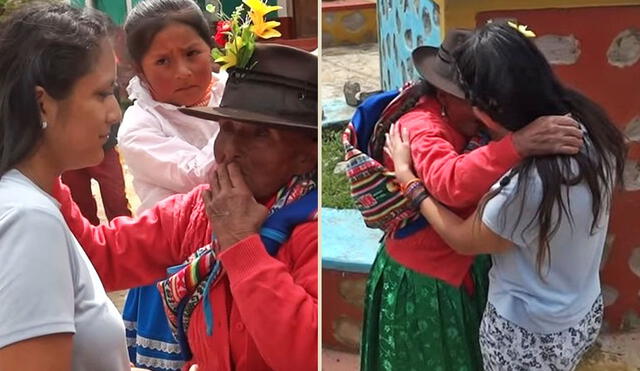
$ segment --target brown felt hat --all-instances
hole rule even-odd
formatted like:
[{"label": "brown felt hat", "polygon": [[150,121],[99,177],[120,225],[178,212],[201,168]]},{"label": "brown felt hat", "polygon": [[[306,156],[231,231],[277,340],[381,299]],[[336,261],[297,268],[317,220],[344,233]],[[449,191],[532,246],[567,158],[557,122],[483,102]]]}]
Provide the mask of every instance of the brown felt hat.
[{"label": "brown felt hat", "polygon": [[318,125],[317,110],[317,78],[318,62],[316,56],[303,50],[278,44],[257,44],[249,64],[250,68],[229,68],[229,75],[219,107],[180,108],[186,114],[201,118],[213,120],[229,119],[237,121],[274,126],[317,130]]},{"label": "brown felt hat", "polygon": [[465,95],[458,85],[456,78],[456,71],[455,62],[452,55],[453,51],[467,40],[472,34],[472,30],[462,29],[452,29],[446,34],[445,38],[439,48],[428,46],[421,46],[413,50],[412,55],[413,62],[416,69],[422,77],[437,88],[460,98],[465,99]]}]

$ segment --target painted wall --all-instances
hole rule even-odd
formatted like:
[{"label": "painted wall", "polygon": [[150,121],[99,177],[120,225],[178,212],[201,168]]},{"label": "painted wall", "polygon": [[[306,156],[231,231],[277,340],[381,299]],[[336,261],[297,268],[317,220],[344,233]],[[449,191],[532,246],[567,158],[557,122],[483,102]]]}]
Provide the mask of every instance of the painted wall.
[{"label": "painted wall", "polygon": [[422,45],[438,46],[441,41],[441,36],[440,8],[439,4],[431,0],[377,0],[379,30],[378,35],[380,52],[381,82],[382,89],[387,90],[401,87],[405,82],[417,79],[418,77],[411,60],[411,51],[416,47]]},{"label": "painted wall", "polygon": [[340,270],[322,268],[322,300],[325,304],[322,308],[322,340],[323,346],[339,350],[357,353],[360,347],[364,305],[364,298],[368,274],[348,272]]},{"label": "painted wall", "polygon": [[322,2],[322,43],[324,47],[338,46],[343,45],[355,45],[365,43],[377,42],[377,26],[376,9],[375,4],[363,1],[353,1],[344,5],[331,2]]},{"label": "painted wall", "polygon": [[559,9],[610,6],[637,5],[640,4],[638,0],[434,0],[440,7],[442,18],[442,37],[448,29],[457,27],[470,28],[474,28],[476,24],[476,15],[481,12],[497,10],[513,10],[540,9]]}]

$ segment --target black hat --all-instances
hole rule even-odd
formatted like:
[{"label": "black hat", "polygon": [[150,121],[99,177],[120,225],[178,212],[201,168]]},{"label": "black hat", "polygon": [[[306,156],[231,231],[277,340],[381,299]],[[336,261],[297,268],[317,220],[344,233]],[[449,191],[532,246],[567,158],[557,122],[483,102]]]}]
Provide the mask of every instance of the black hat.
[{"label": "black hat", "polygon": [[229,68],[229,75],[219,107],[180,108],[186,114],[212,120],[228,119],[250,123],[317,130],[318,125],[317,110],[317,80],[318,62],[316,56],[303,50],[278,44],[257,44],[251,59],[247,64],[248,68]]},{"label": "black hat", "polygon": [[453,51],[467,40],[472,34],[472,30],[460,29],[452,29],[447,33],[445,38],[439,48],[428,46],[421,46],[412,51],[412,58],[415,68],[423,78],[436,87],[460,98],[464,99],[465,95],[459,86],[456,80],[455,67],[455,62],[452,55]]}]

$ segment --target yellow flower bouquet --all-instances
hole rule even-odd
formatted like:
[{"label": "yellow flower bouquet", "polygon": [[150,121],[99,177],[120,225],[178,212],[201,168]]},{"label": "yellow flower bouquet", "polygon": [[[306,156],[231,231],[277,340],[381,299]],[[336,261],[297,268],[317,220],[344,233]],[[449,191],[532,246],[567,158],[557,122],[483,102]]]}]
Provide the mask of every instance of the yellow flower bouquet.
[{"label": "yellow flower bouquet", "polygon": [[[225,70],[231,67],[246,68],[252,68],[247,65],[254,51],[257,38],[267,39],[281,36],[280,32],[275,29],[281,22],[264,20],[266,15],[281,8],[280,6],[268,6],[265,0],[242,0],[243,4],[239,5],[234,11],[231,16],[227,16],[220,12],[215,34],[213,38],[218,48],[212,49],[212,56],[215,62],[221,64],[221,69]],[[215,7],[210,4],[206,9],[211,13],[215,12]]]}]

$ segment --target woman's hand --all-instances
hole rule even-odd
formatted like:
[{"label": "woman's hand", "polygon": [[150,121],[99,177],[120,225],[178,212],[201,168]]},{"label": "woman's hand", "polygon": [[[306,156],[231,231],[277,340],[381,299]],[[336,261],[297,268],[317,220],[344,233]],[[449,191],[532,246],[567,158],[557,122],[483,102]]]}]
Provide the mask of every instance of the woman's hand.
[{"label": "woman's hand", "polygon": [[397,180],[402,184],[404,184],[410,180],[416,178],[412,169],[412,162],[408,130],[404,128],[401,131],[399,126],[395,124],[392,124],[389,131],[386,135],[385,150],[392,159],[394,163],[395,173]]},{"label": "woman's hand", "polygon": [[257,202],[248,188],[240,171],[235,163],[220,164],[210,177],[210,190],[204,191],[202,195],[213,231],[216,235],[222,251],[251,235],[259,232],[261,227],[268,215],[268,209]]}]

